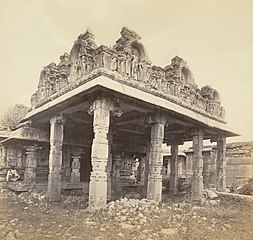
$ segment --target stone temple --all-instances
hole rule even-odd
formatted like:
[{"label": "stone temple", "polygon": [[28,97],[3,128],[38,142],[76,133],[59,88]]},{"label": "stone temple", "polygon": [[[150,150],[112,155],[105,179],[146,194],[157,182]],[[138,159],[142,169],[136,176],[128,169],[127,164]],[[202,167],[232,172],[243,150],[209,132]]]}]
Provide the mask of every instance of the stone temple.
[{"label": "stone temple", "polygon": [[89,31],[79,35],[74,43],[70,53],[64,53],[57,64],[53,62],[43,68],[40,74],[38,88],[31,98],[31,108],[27,115],[10,135],[2,140],[4,155],[7,168],[14,165],[22,175],[21,183],[13,183],[13,188],[28,188],[32,186],[45,186],[50,201],[61,201],[61,189],[82,189],[84,193],[89,194],[89,206],[97,208],[103,207],[115,192],[121,191],[133,173],[138,181],[132,183],[141,193],[144,198],[162,201],[162,145],[166,144],[171,147],[171,163],[170,182],[171,192],[176,188],[177,178],[178,146],[186,141],[193,141],[192,160],[192,199],[200,200],[203,196],[203,159],[202,154],[203,140],[209,140],[217,142],[216,177],[216,189],[223,192],[226,188],[225,159],[226,137],[238,136],[227,125],[224,117],[225,113],[218,91],[207,85],[200,89],[195,82],[193,75],[186,62],[178,56],[174,57],[168,65],[164,67],[156,66],[152,64],[138,34],[124,27],[121,32],[121,36],[111,48],[103,45],[98,47],[95,42],[94,35]]}]

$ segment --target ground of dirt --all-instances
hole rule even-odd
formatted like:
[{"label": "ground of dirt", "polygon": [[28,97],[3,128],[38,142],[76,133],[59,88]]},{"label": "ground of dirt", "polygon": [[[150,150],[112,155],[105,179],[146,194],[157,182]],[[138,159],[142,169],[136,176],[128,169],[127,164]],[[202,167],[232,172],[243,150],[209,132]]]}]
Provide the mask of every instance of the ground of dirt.
[{"label": "ground of dirt", "polygon": [[187,199],[173,199],[165,198],[163,204],[152,201],[125,198],[116,201],[110,202],[106,208],[98,211],[94,211],[87,208],[87,197],[79,194],[79,196],[65,195],[61,203],[48,203],[43,192],[16,193],[5,189],[0,189],[0,239],[7,240],[39,240],[43,239],[62,240],[79,239],[88,240],[92,239],[101,240],[126,239],[137,240],[141,239],[150,240],[164,239],[187,240],[211,240],[216,239],[221,240],[225,239],[234,240],[251,240],[253,235],[253,206],[249,201],[224,197],[220,197],[214,200],[207,200],[202,204],[199,203],[193,204]]}]

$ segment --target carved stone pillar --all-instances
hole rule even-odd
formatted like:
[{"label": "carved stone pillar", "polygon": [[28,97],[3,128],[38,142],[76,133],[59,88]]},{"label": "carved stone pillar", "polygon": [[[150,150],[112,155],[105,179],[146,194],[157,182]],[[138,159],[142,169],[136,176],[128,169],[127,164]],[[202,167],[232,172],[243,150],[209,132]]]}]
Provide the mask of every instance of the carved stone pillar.
[{"label": "carved stone pillar", "polygon": [[49,201],[60,201],[61,199],[60,193],[61,191],[61,177],[60,172],[61,174],[62,160],[62,155],[63,133],[63,121],[62,116],[55,116],[50,119],[50,146],[49,161],[49,165],[48,186],[48,193]]},{"label": "carved stone pillar", "polygon": [[193,157],[193,153],[188,153],[190,152],[186,153],[186,179],[188,180],[192,179],[193,174],[192,169],[193,169],[192,164],[193,160],[192,162]]},{"label": "carved stone pillar", "polygon": [[149,173],[149,162],[150,146],[150,141],[147,141],[146,146],[146,156],[145,161],[144,165],[145,163],[144,174],[144,180],[143,193],[143,197],[146,197],[147,198],[148,183]]},{"label": "carved stone pillar", "polygon": [[200,129],[195,129],[197,130],[193,131],[193,169],[192,188],[192,195],[193,199],[198,200],[202,199],[203,197],[203,158],[202,154],[203,146],[203,131]]},{"label": "carved stone pillar", "polygon": [[216,163],[217,173],[216,190],[219,191],[226,191],[226,160],[225,156],[226,150],[226,138],[223,136],[219,136],[217,140],[217,161]]},{"label": "carved stone pillar", "polygon": [[65,168],[66,180],[67,182],[70,181],[71,171],[72,166],[71,165],[71,149],[70,148],[66,149],[66,154],[65,163],[63,158],[63,164],[65,164]]},{"label": "carved stone pillar", "polygon": [[26,153],[27,155],[25,161],[25,166],[24,179],[25,183],[32,184],[34,184],[36,181],[36,176],[37,158],[37,151],[38,147],[34,146],[30,146],[26,148]]},{"label": "carved stone pillar", "polygon": [[177,186],[178,180],[178,144],[177,142],[173,142],[171,145],[171,152],[170,169],[171,169],[170,174],[170,185],[169,190],[170,194],[174,195],[177,194],[178,190]]},{"label": "carved stone pillar", "polygon": [[147,120],[148,123],[151,124],[151,136],[149,150],[148,159],[149,157],[149,173],[148,177],[147,194],[147,199],[155,200],[157,201],[161,201],[162,197],[162,177],[161,172],[163,159],[162,158],[162,147],[164,136],[164,129],[167,118],[159,113],[156,114],[148,117]]},{"label": "carved stone pillar", "polygon": [[107,147],[109,147],[108,152],[108,156],[107,173],[107,200],[111,200],[111,194],[112,190],[111,192],[112,176],[112,149],[113,135],[111,130],[110,129],[108,136],[108,142],[109,146]]},{"label": "carved stone pillar", "polygon": [[77,183],[81,182],[80,181],[80,162],[82,151],[83,150],[77,150],[72,154],[71,159],[72,157],[71,171],[70,178],[70,182]]},{"label": "carved stone pillar", "polygon": [[107,196],[107,168],[109,152],[109,145],[107,135],[109,130],[110,120],[110,110],[115,116],[120,116],[122,113],[120,109],[115,107],[115,105],[108,99],[103,97],[99,97],[91,106],[89,110],[89,114],[93,114],[93,125],[94,137],[92,145],[91,159],[92,165],[92,171],[90,176],[89,193],[89,206],[93,208],[100,208],[106,206]]},{"label": "carved stone pillar", "polygon": [[3,145],[1,145],[0,148],[0,167],[5,167],[7,164],[6,160],[7,152],[7,147]]}]

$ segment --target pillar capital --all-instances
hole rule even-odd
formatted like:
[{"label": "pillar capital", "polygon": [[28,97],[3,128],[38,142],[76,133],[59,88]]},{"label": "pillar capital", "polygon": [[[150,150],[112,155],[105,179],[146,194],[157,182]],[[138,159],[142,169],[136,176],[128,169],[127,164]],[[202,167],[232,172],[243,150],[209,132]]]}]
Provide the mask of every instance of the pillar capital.
[{"label": "pillar capital", "polygon": [[199,128],[194,128],[196,129],[192,129],[191,133],[193,137],[196,136],[203,136],[203,129]]},{"label": "pillar capital", "polygon": [[184,143],[184,141],[180,139],[170,139],[172,140],[167,140],[166,143],[167,146],[178,145],[183,145]]},{"label": "pillar capital", "polygon": [[108,111],[112,112],[113,116],[120,117],[123,113],[119,105],[120,104],[116,102],[111,100],[111,99],[101,96],[96,99],[96,100],[91,103],[89,108],[87,112],[91,115],[94,113],[94,110],[101,108],[101,109],[110,110]]},{"label": "pillar capital", "polygon": [[167,126],[168,122],[168,117],[164,114],[159,111],[155,113],[151,113],[147,116],[146,121],[147,123],[151,125],[154,124],[158,123],[163,124]]},{"label": "pillar capital", "polygon": [[64,124],[64,122],[65,118],[64,118],[63,114],[57,114],[59,115],[55,115],[50,118],[50,123],[51,125],[55,125],[56,123],[60,124]]},{"label": "pillar capital", "polygon": [[225,142],[226,141],[226,137],[223,135],[215,135],[217,136],[212,136],[210,140],[211,144],[213,142]]}]

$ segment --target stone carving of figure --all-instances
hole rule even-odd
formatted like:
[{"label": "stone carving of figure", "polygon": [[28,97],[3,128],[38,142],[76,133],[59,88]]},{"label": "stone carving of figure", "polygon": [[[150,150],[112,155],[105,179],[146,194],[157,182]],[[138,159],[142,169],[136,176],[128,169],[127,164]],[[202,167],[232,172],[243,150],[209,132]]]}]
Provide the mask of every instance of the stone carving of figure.
[{"label": "stone carving of figure", "polygon": [[82,75],[82,66],[81,59],[79,58],[76,63],[76,74],[77,78],[80,78]]},{"label": "stone carving of figure", "polygon": [[114,54],[113,53],[111,61],[110,68],[112,71],[116,71],[117,69],[117,56]]},{"label": "stone carving of figure", "polygon": [[79,58],[81,71],[84,75],[86,73],[87,63],[87,59],[86,55],[80,55]]},{"label": "stone carving of figure", "polygon": [[55,80],[55,91],[56,93],[59,89],[59,79],[57,77]]},{"label": "stone carving of figure", "polygon": [[122,54],[119,54],[117,60],[117,70],[120,74],[124,74],[124,58]]},{"label": "stone carving of figure", "polygon": [[151,77],[152,69],[150,65],[147,65],[146,73],[145,76],[145,80],[143,80],[147,83],[150,83],[151,79]]},{"label": "stone carving of figure", "polygon": [[142,78],[143,68],[143,64],[144,66],[143,62],[139,62],[137,65],[137,80],[141,80]]},{"label": "stone carving of figure", "polygon": [[126,56],[125,67],[125,71],[128,76],[131,76],[131,59],[132,59],[131,55],[127,53]]},{"label": "stone carving of figure", "polygon": [[220,116],[223,120],[225,117],[225,111],[224,107],[221,106],[220,109]]},{"label": "stone carving of figure", "polygon": [[86,69],[85,73],[88,74],[93,70],[92,67],[93,67],[92,64],[93,66],[92,61],[92,57],[90,56],[88,56],[87,59]]},{"label": "stone carving of figure", "polygon": [[77,63],[76,61],[73,65],[72,69],[73,68],[72,74],[71,72],[72,79],[76,79],[77,77]]},{"label": "stone carving of figure", "polygon": [[131,65],[131,77],[135,79],[137,79],[137,71],[138,61],[138,57],[135,55],[132,56]]},{"label": "stone carving of figure", "polygon": [[102,68],[105,67],[105,55],[103,51],[101,54],[101,66]]}]

